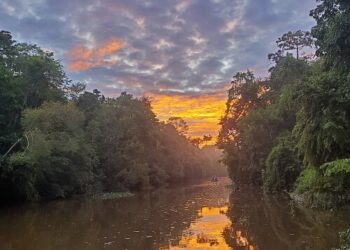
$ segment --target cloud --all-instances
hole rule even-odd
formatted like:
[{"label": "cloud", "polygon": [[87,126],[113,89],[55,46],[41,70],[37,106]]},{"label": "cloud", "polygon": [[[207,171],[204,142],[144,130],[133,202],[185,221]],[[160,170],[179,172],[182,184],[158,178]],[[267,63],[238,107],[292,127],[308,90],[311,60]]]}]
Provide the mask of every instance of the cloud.
[{"label": "cloud", "polygon": [[226,24],[220,31],[220,32],[225,33],[227,33],[232,32],[237,25],[237,20],[233,20],[235,19],[231,20],[228,22]]},{"label": "cloud", "polygon": [[68,63],[68,69],[73,72],[82,71],[98,67],[107,67],[116,64],[117,60],[112,57],[114,55],[124,46],[124,42],[118,39],[114,38],[96,47],[88,48],[81,44],[77,44],[71,49],[67,52],[66,56]]},{"label": "cloud", "polygon": [[[118,96],[123,90],[138,96],[148,93],[153,93],[161,99],[160,103],[165,107],[174,106],[172,96],[178,102],[184,102],[182,114],[186,115],[186,107],[193,111],[192,106],[197,107],[195,113],[206,113],[209,107],[205,101],[211,96],[222,95],[221,101],[225,100],[227,83],[236,72],[252,69],[260,76],[265,76],[270,65],[266,55],[276,50],[275,40],[288,30],[309,29],[315,24],[308,11],[316,6],[315,0],[306,0],[301,3],[294,0],[169,0],[74,0],[0,0],[0,18],[1,28],[12,32],[16,40],[37,44],[54,52],[56,56],[63,64],[71,80],[85,82],[90,90],[98,88],[107,96]],[[193,115],[197,118],[187,118],[197,132],[213,133],[214,123],[207,121],[207,126],[199,115]],[[214,107],[218,107],[216,98],[213,102]],[[167,112],[161,109],[160,115]]]}]

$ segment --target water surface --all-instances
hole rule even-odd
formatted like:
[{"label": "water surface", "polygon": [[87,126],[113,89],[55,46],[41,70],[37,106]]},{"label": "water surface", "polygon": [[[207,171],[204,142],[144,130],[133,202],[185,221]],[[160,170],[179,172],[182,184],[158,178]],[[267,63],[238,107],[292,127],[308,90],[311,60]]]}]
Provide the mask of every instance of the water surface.
[{"label": "water surface", "polygon": [[306,249],[327,250],[338,244],[338,232],[343,230],[350,226],[350,211],[316,211],[298,207],[287,199],[264,195],[257,189],[247,188],[234,191],[228,186],[229,182],[225,179],[221,179],[218,184],[207,182],[197,185],[164,189],[137,195],[135,197],[110,200],[78,200],[58,201],[37,205],[14,206],[0,209],[0,250],[56,250],[143,249],[199,249],[290,250],[301,250]]}]

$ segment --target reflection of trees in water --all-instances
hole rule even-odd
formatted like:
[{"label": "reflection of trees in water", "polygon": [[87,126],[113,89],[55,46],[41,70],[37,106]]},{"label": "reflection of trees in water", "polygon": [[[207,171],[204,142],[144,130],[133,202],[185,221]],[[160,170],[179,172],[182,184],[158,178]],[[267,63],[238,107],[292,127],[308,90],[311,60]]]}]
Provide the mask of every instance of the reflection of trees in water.
[{"label": "reflection of trees in water", "polygon": [[[0,211],[0,245],[2,250],[67,249],[138,249],[167,249],[170,244],[178,245],[181,238],[193,221],[199,220],[198,211],[204,207],[213,208],[220,208],[226,203],[227,192],[219,185],[182,188],[145,193],[139,196],[118,200],[60,201],[37,206],[22,206]],[[242,187],[241,191],[234,191],[230,197],[229,209],[226,213],[233,223],[224,230],[225,241],[235,250],[281,250],[330,249],[337,244],[339,231],[344,231],[349,225],[349,212],[341,211],[334,212],[303,209],[293,205],[289,200],[264,195],[258,190],[247,190]],[[205,241],[215,247],[215,239],[198,234],[198,241]]]},{"label": "reflection of trees in water", "polygon": [[197,212],[204,205],[216,205],[223,195],[222,189],[218,190],[200,186],[193,188],[180,188],[147,193],[134,197],[118,200],[59,201],[32,207],[24,206],[9,209],[8,214],[1,212],[0,217],[0,248],[3,250],[66,249],[154,249],[169,246],[169,242],[178,243],[184,229],[189,227],[191,221],[197,218]]},{"label": "reflection of trees in water", "polygon": [[[300,250],[307,249],[329,249],[337,243],[337,232],[349,225],[346,219],[350,215],[345,212],[317,211],[298,207],[287,198],[265,195],[261,191],[248,188],[241,191],[232,193],[230,199],[230,206],[228,215],[232,221],[232,228],[226,229],[224,234],[227,241],[234,249],[238,249],[237,236],[232,238],[232,234],[236,232],[241,232],[241,236],[245,238],[255,249],[267,250],[294,249]],[[249,249],[246,245],[242,249]]]},{"label": "reflection of trees in water", "polygon": [[[192,199],[192,194],[177,193],[176,197],[168,196],[154,197],[149,194],[142,198],[134,198],[123,200],[98,200],[82,202],[55,202],[36,209],[26,211],[20,215],[16,222],[16,218],[12,218],[12,224],[17,224],[14,228],[6,231],[5,227],[0,233],[4,238],[0,240],[0,244],[4,246],[3,242],[10,242],[8,249],[29,249],[116,249],[127,249],[156,249],[160,242],[167,242],[182,231],[196,215],[196,211],[190,211],[183,213],[179,212],[179,206],[184,204],[187,199]],[[171,211],[165,206],[168,202],[172,206]]]},{"label": "reflection of trees in water", "polygon": [[242,231],[234,229],[234,226],[233,226],[225,228],[223,234],[227,243],[236,250],[251,250],[255,249],[254,246],[249,243],[248,238],[246,232],[243,233]]},{"label": "reflection of trees in water", "polygon": [[214,239],[210,238],[206,235],[202,233],[198,234],[196,236],[197,240],[196,238],[197,243],[201,244],[206,243],[208,243],[210,246],[219,245],[218,239]]}]

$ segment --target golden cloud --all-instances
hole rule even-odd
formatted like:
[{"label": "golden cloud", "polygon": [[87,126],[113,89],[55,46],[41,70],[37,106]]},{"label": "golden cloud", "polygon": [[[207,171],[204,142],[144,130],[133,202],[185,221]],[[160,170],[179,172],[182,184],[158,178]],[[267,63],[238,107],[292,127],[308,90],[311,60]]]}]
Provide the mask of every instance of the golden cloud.
[{"label": "golden cloud", "polygon": [[114,38],[109,40],[97,47],[89,48],[81,44],[75,45],[72,49],[67,52],[66,56],[68,60],[68,69],[73,72],[85,71],[92,68],[104,66],[109,66],[114,64],[118,61],[111,59],[111,56],[117,54],[115,53],[124,46],[124,42],[118,39]]},{"label": "golden cloud", "polygon": [[151,97],[153,110],[157,116],[161,121],[165,121],[171,117],[181,117],[189,124],[189,135],[192,137],[197,137],[209,134],[213,136],[213,144],[215,141],[220,127],[218,123],[225,110],[226,95],[226,91],[216,93],[197,96],[190,96],[182,94],[147,94]]}]

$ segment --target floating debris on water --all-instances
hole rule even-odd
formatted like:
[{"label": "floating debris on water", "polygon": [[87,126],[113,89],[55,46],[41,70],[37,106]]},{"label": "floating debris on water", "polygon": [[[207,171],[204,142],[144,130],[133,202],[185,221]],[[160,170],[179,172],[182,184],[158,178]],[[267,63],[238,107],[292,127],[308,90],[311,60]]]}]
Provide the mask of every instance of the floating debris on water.
[{"label": "floating debris on water", "polygon": [[107,193],[97,194],[93,195],[93,198],[96,199],[106,200],[110,199],[114,199],[130,197],[134,196],[134,194],[129,192],[109,192],[111,193]]}]

